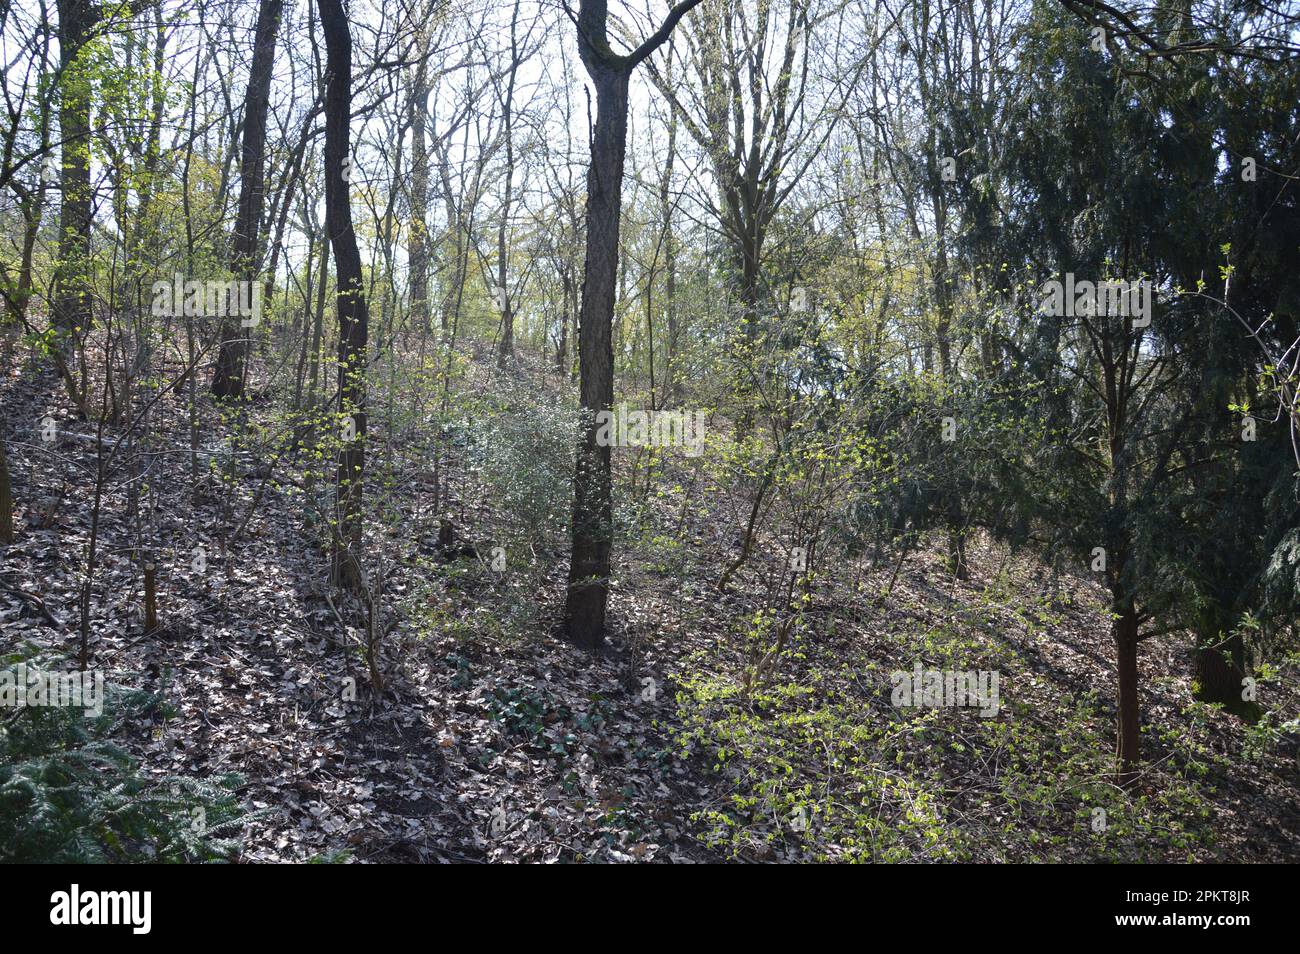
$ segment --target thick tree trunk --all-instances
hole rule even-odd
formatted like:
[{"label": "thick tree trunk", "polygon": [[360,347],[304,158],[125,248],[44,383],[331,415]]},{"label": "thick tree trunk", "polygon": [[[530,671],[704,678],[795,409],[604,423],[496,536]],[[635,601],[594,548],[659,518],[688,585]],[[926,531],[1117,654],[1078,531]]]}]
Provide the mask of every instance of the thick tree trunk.
[{"label": "thick tree trunk", "polygon": [[1207,702],[1219,703],[1229,706],[1240,705],[1242,690],[1242,670],[1237,661],[1235,649],[1219,641],[1212,645],[1204,643],[1197,648],[1196,661],[1197,699]]},{"label": "thick tree trunk", "polygon": [[[246,98],[241,155],[241,184],[237,217],[231,248],[231,269],[237,280],[252,282],[256,279],[257,248],[261,218],[265,199],[265,154],[267,121],[276,42],[283,0],[262,0],[255,30],[253,55]],[[212,391],[217,397],[238,399],[243,396],[249,330],[240,326],[240,318],[223,318],[220,348],[212,380]]]},{"label": "thick tree trunk", "polygon": [[578,646],[596,650],[604,639],[613,527],[611,447],[599,445],[596,415],[613,407],[613,317],[618,276],[621,191],[626,141],[629,81],[632,70],[666,40],[674,26],[700,0],[684,0],[674,6],[657,32],[627,57],[612,53],[607,36],[607,5],[605,0],[582,0],[577,22],[579,51],[597,93],[597,116],[591,144],[591,162],[587,176],[586,255],[578,339],[582,420],[576,463],[572,553],[564,619],[567,633]]},{"label": "thick tree trunk", "polygon": [[92,85],[90,71],[76,61],[99,17],[99,6],[89,0],[58,0],[61,78],[60,124],[62,140],[61,208],[54,295],[53,322],[66,343],[67,336],[89,328],[92,320],[91,294],[89,284],[91,247],[92,203],[90,151],[91,130],[90,109]]},{"label": "thick tree trunk", "polygon": [[1140,756],[1140,709],[1137,656],[1138,642],[1138,615],[1130,602],[1120,609],[1112,629],[1117,655],[1118,690],[1117,703],[1117,779],[1121,785],[1130,785],[1136,780]]},{"label": "thick tree trunk", "polygon": [[613,369],[612,326],[618,265],[621,189],[625,152],[629,73],[621,69],[589,67],[597,94],[597,112],[588,177],[587,244],[578,341],[580,373],[580,399],[583,415],[576,467],[572,557],[564,622],[570,638],[580,647],[595,649],[604,637],[612,536],[611,447],[597,445],[597,413],[613,408]]},{"label": "thick tree trunk", "polygon": [[1243,682],[1245,675],[1245,647],[1240,632],[1233,631],[1225,635],[1218,614],[1208,614],[1201,622],[1198,634],[1196,653],[1195,698],[1200,701],[1221,704],[1229,711],[1249,718],[1255,715],[1255,707],[1243,698]]},{"label": "thick tree trunk", "polygon": [[[760,288],[761,264],[761,251],[756,241],[751,241],[752,234],[747,228],[745,234],[735,239],[739,282],[738,290],[742,312],[740,317],[741,333],[737,346],[738,359],[733,386],[736,394],[743,397],[736,423],[736,441],[745,441],[754,429],[754,409],[758,402],[755,393],[754,379],[765,373],[762,354],[764,345],[760,311],[762,292]],[[731,199],[738,207],[740,200]]]},{"label": "thick tree trunk", "polygon": [[326,228],[335,258],[337,307],[340,332],[338,352],[339,397],[338,411],[342,437],[336,480],[336,522],[333,566],[335,583],[359,591],[363,583],[361,564],[364,445],[367,428],[365,384],[368,336],[368,310],[362,284],[362,265],[351,216],[347,170],[350,147],[351,71],[351,42],[349,26],[341,0],[320,0],[320,16],[327,47],[327,86],[325,104]]}]

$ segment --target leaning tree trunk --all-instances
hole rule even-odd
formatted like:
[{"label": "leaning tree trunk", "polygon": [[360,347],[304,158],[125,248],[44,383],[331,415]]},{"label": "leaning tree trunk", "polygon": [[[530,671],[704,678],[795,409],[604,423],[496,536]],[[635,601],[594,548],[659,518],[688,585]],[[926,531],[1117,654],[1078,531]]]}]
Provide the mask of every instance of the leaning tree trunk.
[{"label": "leaning tree trunk", "polygon": [[[241,156],[241,184],[237,217],[231,248],[231,269],[237,279],[251,283],[256,280],[257,248],[259,228],[265,199],[265,161],[266,129],[276,41],[283,0],[262,0],[255,31],[253,55],[246,97]],[[218,398],[237,399],[243,396],[248,337],[238,318],[226,317],[222,323],[220,348],[212,380],[212,391]]]},{"label": "leaning tree trunk", "polygon": [[362,264],[351,218],[347,169],[350,146],[351,70],[351,41],[348,21],[341,0],[319,0],[320,17],[326,43],[328,79],[325,102],[326,231],[330,239],[336,266],[336,295],[340,335],[338,351],[339,419],[342,435],[336,480],[336,514],[333,573],[336,584],[360,591],[363,582],[361,564],[364,445],[367,427],[365,384],[368,331],[368,311],[362,283]]}]

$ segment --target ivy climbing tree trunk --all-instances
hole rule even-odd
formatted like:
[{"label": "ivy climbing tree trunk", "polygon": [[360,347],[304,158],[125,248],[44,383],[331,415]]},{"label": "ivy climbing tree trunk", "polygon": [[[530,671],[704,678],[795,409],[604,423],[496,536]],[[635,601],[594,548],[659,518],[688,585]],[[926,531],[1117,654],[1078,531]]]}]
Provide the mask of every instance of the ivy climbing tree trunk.
[{"label": "ivy climbing tree trunk", "polygon": [[65,344],[69,336],[89,328],[92,314],[89,282],[91,247],[91,228],[93,212],[90,156],[91,136],[90,110],[92,83],[90,69],[81,55],[100,16],[100,8],[89,0],[58,0],[61,94],[59,115],[61,142],[61,167],[60,184],[62,196],[55,277],[53,320]]},{"label": "ivy climbing tree trunk", "polygon": [[428,41],[422,39],[418,62],[412,77],[409,107],[412,132],[411,213],[409,257],[411,316],[414,325],[423,336],[430,330],[430,312],[428,292],[429,255],[427,233],[427,211],[429,176],[430,172],[426,128],[429,89],[427,79]]}]

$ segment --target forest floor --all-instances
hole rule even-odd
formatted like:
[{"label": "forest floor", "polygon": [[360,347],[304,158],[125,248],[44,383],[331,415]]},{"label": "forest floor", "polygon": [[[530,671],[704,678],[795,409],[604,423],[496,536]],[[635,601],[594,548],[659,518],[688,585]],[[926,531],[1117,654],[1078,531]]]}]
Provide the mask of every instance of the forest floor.
[{"label": "forest floor", "polygon": [[[1054,586],[1034,558],[976,540],[968,580],[953,579],[936,547],[911,554],[889,589],[893,566],[844,559],[819,581],[783,653],[752,692],[741,691],[746,674],[770,647],[761,618],[772,560],[762,542],[727,594],[717,588],[720,568],[735,558],[748,500],[676,472],[638,513],[655,526],[619,547],[608,646],[592,657],[555,636],[564,585],[563,554],[537,554],[538,571],[513,582],[475,561],[436,559],[437,521],[414,480],[385,503],[399,517],[384,539],[384,692],[369,688],[360,605],[327,587],[328,560],[302,522],[302,483],[241,462],[228,496],[218,484],[192,494],[185,406],[169,395],[151,425],[166,441],[145,478],[158,493],[159,633],[142,632],[142,585],[123,472],[104,482],[90,656],[110,682],[158,693],[168,704],[118,726],[117,737],[155,776],[239,772],[253,817],[246,830],[244,862],[343,857],[355,861],[1061,860],[1300,861],[1300,762],[1279,722],[1295,718],[1298,700],[1294,661],[1261,681],[1260,700],[1277,714],[1258,727],[1192,700],[1189,637],[1171,632],[1141,645],[1145,771],[1127,792],[1110,785],[1115,665],[1099,588],[1086,578],[1064,574]],[[21,645],[75,656],[78,604],[95,497],[95,428],[70,416],[57,379],[30,366],[7,369],[0,390],[17,511],[17,541],[0,553],[0,650]],[[895,710],[888,673],[929,667],[1000,672],[1001,711],[990,719],[971,709]],[[202,448],[221,448],[222,423],[205,400],[199,423]],[[461,507],[464,539],[487,540],[473,507]],[[47,414],[58,422],[53,442],[37,434]]]}]

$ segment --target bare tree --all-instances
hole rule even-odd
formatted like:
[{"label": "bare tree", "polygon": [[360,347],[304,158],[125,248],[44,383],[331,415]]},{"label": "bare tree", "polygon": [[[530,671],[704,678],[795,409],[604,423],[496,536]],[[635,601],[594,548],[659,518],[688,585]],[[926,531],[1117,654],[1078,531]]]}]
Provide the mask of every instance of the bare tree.
[{"label": "bare tree", "polygon": [[[266,130],[275,51],[283,0],[263,0],[260,6],[254,37],[253,56],[245,102],[240,174],[241,180],[238,210],[231,248],[231,270],[238,279],[253,282],[256,274],[258,234],[265,200]],[[222,339],[212,383],[213,394],[221,398],[241,398],[244,392],[248,340],[238,322],[227,319],[222,328]]]},{"label": "bare tree", "polygon": [[684,0],[673,7],[659,30],[629,54],[617,54],[610,47],[607,30],[608,13],[606,0],[582,0],[575,20],[580,54],[596,92],[597,111],[587,183],[586,254],[579,334],[580,402],[583,414],[576,466],[571,560],[564,623],[570,638],[581,647],[595,650],[604,639],[612,538],[611,448],[598,443],[598,414],[613,406],[613,364],[612,327],[618,269],[621,192],[626,142],[629,80],[634,69],[667,40],[676,24],[700,0]]},{"label": "bare tree", "polygon": [[[652,62],[649,73],[689,135],[708,158],[719,197],[717,203],[705,194],[704,201],[722,228],[730,253],[730,273],[742,314],[737,387],[743,391],[753,388],[747,365],[755,361],[761,344],[758,317],[770,295],[763,269],[770,225],[836,128],[843,113],[843,100],[856,83],[866,61],[861,59],[832,80],[834,88],[816,104],[812,95],[819,78],[812,68],[816,55],[811,48],[814,31],[843,8],[833,3],[823,10],[817,0],[760,0],[756,5],[735,0],[718,0],[691,18],[680,32],[685,48],[686,82],[675,81]],[[749,403],[738,422],[742,431],[749,427]]]},{"label": "bare tree", "polygon": [[409,117],[412,133],[411,160],[409,269],[410,273],[410,306],[413,323],[422,334],[429,330],[430,317],[428,294],[429,257],[427,211],[430,168],[426,129],[429,91],[427,72],[431,43],[422,30],[419,34],[418,61],[412,74],[409,104]]},{"label": "bare tree", "polygon": [[335,261],[337,310],[339,325],[338,368],[338,407],[342,438],[336,480],[336,521],[333,570],[336,583],[358,591],[363,585],[361,564],[363,487],[367,422],[365,384],[368,338],[368,310],[362,284],[362,264],[352,219],[349,196],[351,103],[352,99],[352,50],[350,28],[341,0],[319,0],[320,18],[327,51],[325,118],[326,227]]}]

